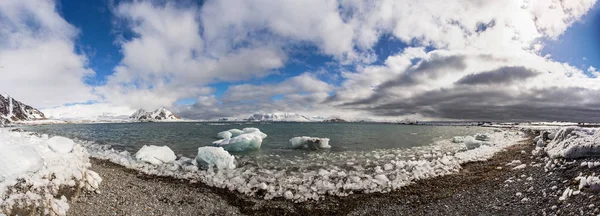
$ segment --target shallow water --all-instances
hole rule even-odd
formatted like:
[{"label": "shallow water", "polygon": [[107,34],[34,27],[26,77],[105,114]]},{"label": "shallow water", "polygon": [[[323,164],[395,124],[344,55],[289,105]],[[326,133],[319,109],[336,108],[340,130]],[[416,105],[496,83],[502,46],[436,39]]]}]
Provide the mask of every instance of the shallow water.
[{"label": "shallow water", "polygon": [[490,131],[490,129],[478,127],[432,126],[422,126],[383,124],[351,123],[200,123],[179,122],[175,123],[118,123],[96,124],[68,124],[29,126],[24,129],[36,132],[63,136],[110,145],[117,150],[126,150],[134,153],[144,145],[167,145],[178,154],[190,157],[195,156],[198,147],[210,145],[213,141],[217,140],[216,133],[235,128],[256,127],[268,135],[259,151],[242,153],[248,155],[275,154],[288,155],[295,155],[305,153],[304,151],[291,149],[289,139],[298,136],[308,136],[330,138],[330,144],[332,148],[328,152],[365,151],[377,149],[407,148],[431,144],[438,140]]}]

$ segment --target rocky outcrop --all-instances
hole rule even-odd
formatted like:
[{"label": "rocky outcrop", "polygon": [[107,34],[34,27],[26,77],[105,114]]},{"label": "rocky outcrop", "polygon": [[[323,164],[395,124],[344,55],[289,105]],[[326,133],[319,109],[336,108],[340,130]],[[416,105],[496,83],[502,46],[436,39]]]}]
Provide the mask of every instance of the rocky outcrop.
[{"label": "rocky outcrop", "polygon": [[0,123],[7,123],[19,121],[33,120],[37,120],[46,119],[44,114],[40,111],[28,105],[22,103],[18,101],[7,95],[0,95]]}]

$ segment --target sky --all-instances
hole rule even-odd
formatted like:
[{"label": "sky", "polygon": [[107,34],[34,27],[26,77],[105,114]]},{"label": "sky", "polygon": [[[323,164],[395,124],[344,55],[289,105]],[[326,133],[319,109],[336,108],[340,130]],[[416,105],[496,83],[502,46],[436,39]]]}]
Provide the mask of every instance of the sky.
[{"label": "sky", "polygon": [[40,109],[50,118],[107,118],[128,116],[140,107],[148,110],[165,107],[187,119],[243,118],[255,113],[293,112],[311,116],[336,117],[358,120],[412,120],[569,121],[600,122],[600,10],[596,0],[561,1],[548,0],[301,0],[118,1],[114,0],[2,0],[0,6],[0,92]]}]

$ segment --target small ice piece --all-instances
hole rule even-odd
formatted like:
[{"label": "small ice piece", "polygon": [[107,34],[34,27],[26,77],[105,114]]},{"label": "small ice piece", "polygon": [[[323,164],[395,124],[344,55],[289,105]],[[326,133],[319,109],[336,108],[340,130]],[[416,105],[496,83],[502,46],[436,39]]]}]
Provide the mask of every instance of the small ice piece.
[{"label": "small ice piece", "polygon": [[295,137],[289,140],[293,148],[298,149],[318,150],[319,149],[328,149],[332,147],[329,144],[329,138],[310,137],[306,136],[301,136],[303,137]]},{"label": "small ice piece", "polygon": [[512,162],[506,164],[506,166],[516,166],[521,164],[523,163],[519,160],[515,160],[511,161]]},{"label": "small ice piece", "polygon": [[524,169],[526,166],[526,164],[522,164],[517,166],[516,165],[513,169],[512,167],[512,170],[517,170]]},{"label": "small ice piece", "polygon": [[284,194],[284,198],[290,200],[288,199],[293,199],[293,193],[290,191],[286,191]]},{"label": "small ice piece", "polygon": [[563,201],[567,199],[571,194],[573,190],[569,188],[566,188],[561,197],[559,197],[559,201]]},{"label": "small ice piece", "polygon": [[151,146],[144,145],[135,155],[136,159],[140,161],[144,161],[156,165],[160,165],[164,163],[171,163],[176,160],[176,156],[174,152],[167,146],[160,146],[149,145]]},{"label": "small ice piece", "polygon": [[72,151],[73,147],[76,144],[70,139],[65,137],[59,136],[54,136],[46,141],[47,144],[52,151],[59,153],[68,153]]},{"label": "small ice piece", "polygon": [[476,134],[475,136],[475,140],[484,141],[489,141],[490,139],[490,137],[486,134]]},{"label": "small ice piece", "polygon": [[235,169],[235,163],[234,165],[235,158],[222,148],[220,147],[205,146],[198,148],[198,154],[195,160],[200,164],[207,164],[210,166],[215,166],[219,169]]},{"label": "small ice piece", "polygon": [[521,192],[517,192],[516,195],[517,197],[521,197],[522,195],[522,193]]}]

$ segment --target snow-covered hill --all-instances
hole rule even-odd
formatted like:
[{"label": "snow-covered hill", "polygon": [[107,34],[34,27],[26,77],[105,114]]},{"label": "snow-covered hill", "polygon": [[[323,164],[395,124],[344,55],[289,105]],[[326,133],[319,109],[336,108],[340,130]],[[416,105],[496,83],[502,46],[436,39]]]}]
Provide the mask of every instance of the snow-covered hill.
[{"label": "snow-covered hill", "polygon": [[40,111],[28,105],[22,103],[18,101],[7,95],[0,95],[0,123],[4,123],[17,121],[36,120],[45,119],[45,115]]},{"label": "snow-covered hill", "polygon": [[140,109],[131,115],[130,118],[135,120],[144,121],[163,121],[176,120],[180,120],[181,118],[170,111],[163,107],[153,111],[147,111],[143,109]]},{"label": "snow-covered hill", "polygon": [[248,121],[274,121],[293,122],[307,122],[314,121],[314,120],[303,115],[295,113],[261,113],[259,114],[254,114],[248,118]]}]

